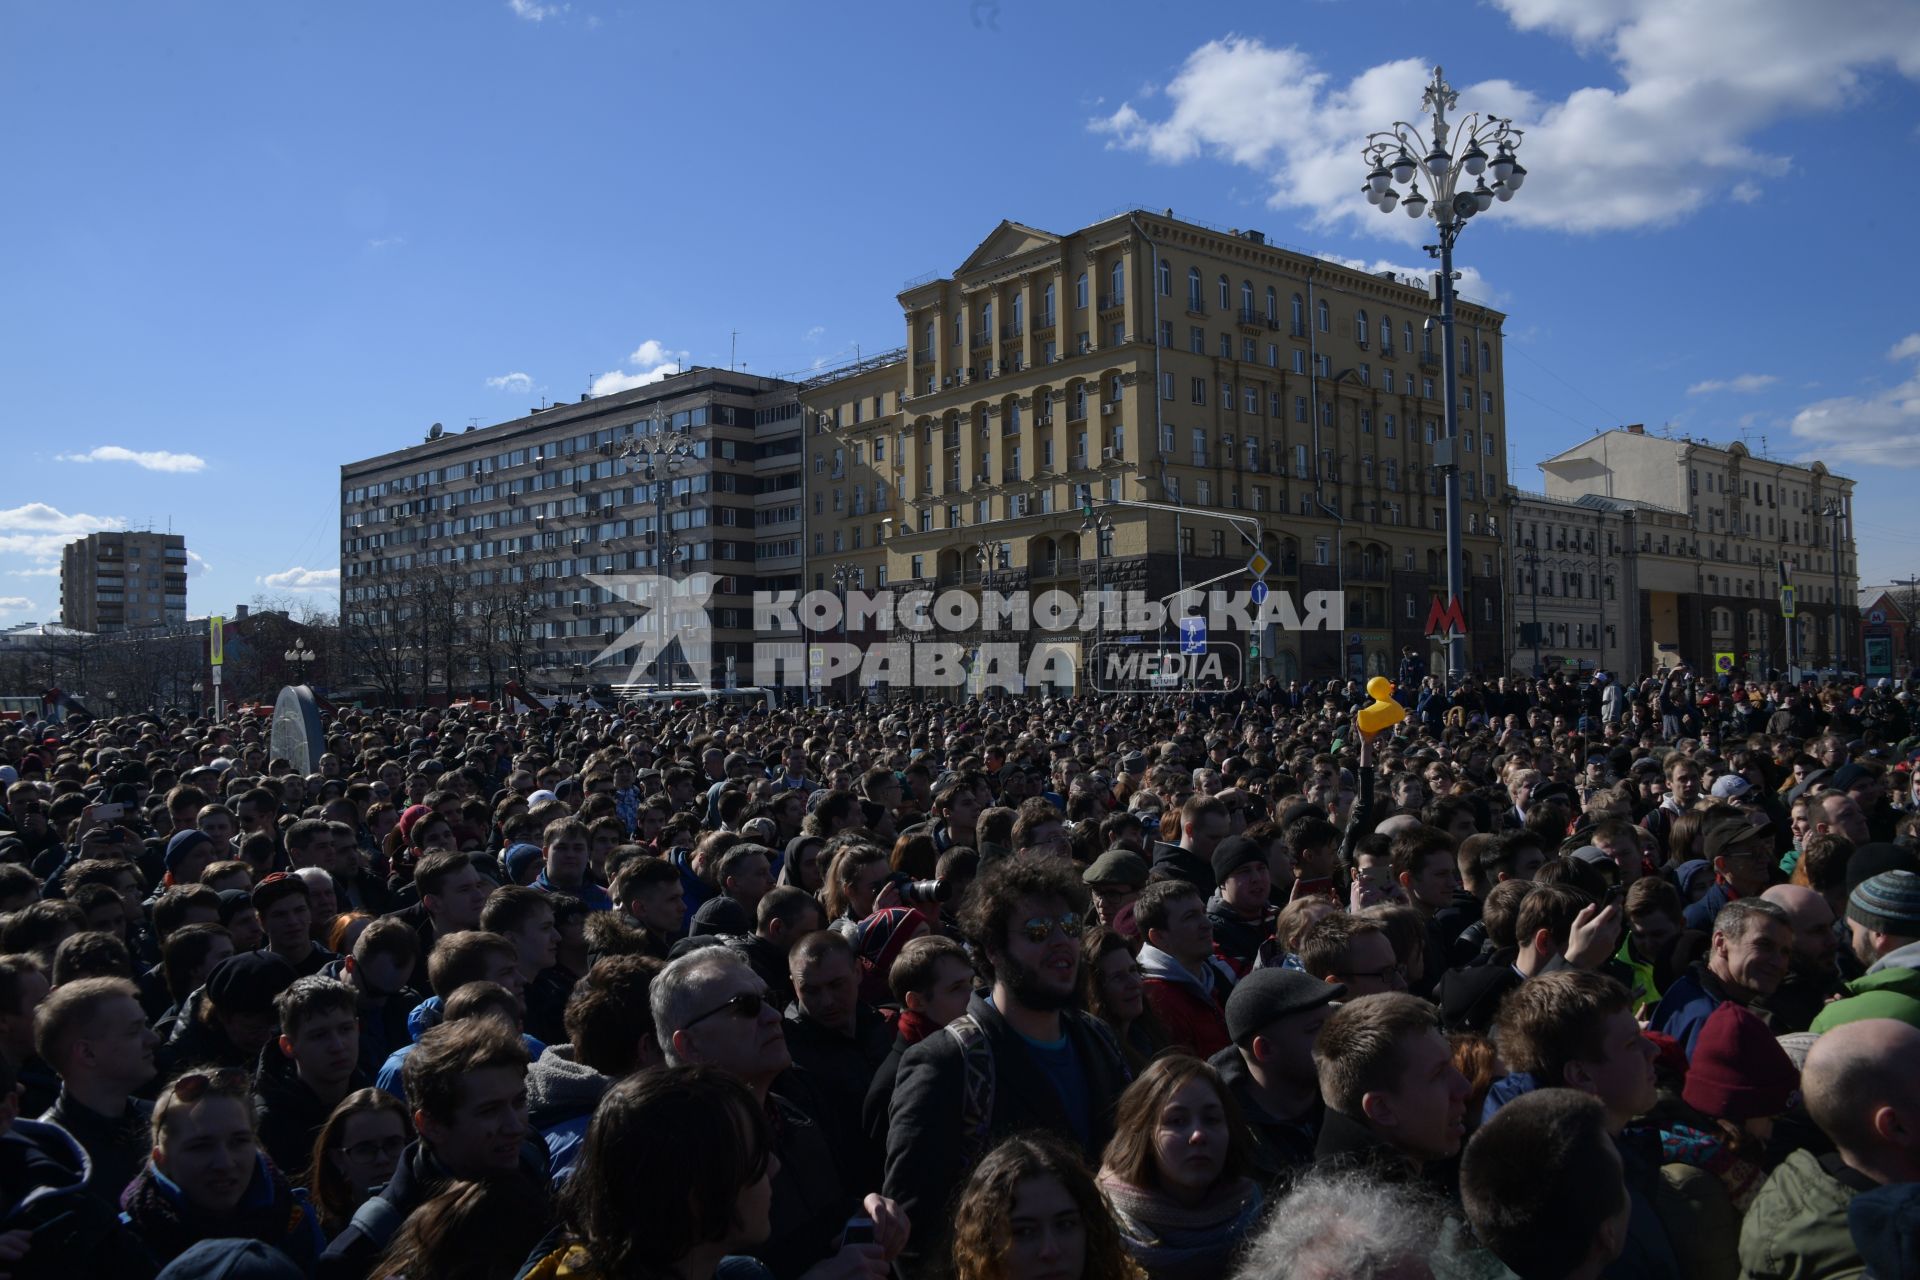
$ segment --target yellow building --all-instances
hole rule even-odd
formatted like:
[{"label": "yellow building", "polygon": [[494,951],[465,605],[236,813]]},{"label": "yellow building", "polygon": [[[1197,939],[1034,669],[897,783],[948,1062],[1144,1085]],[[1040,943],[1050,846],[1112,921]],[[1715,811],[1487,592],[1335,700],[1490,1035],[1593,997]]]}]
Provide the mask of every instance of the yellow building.
[{"label": "yellow building", "polygon": [[[1422,648],[1432,598],[1445,592],[1444,502],[1433,448],[1444,432],[1438,320],[1426,282],[1357,270],[1271,245],[1258,232],[1218,230],[1160,213],[1133,210],[1063,236],[1004,221],[950,275],[913,283],[899,295],[907,341],[900,354],[806,388],[807,585],[831,588],[836,567],[867,571],[865,582],[899,589],[975,585],[985,577],[997,591],[1140,589],[1157,598],[1232,573],[1221,585],[1245,591],[1253,546],[1224,514],[1258,521],[1273,591],[1345,591],[1345,629],[1267,635],[1259,668],[1285,679],[1394,671],[1402,647]],[[1506,473],[1501,313],[1467,302],[1457,307],[1467,613],[1472,668],[1495,672],[1502,662],[1500,536]],[[1097,549],[1084,507],[1112,525]]]}]

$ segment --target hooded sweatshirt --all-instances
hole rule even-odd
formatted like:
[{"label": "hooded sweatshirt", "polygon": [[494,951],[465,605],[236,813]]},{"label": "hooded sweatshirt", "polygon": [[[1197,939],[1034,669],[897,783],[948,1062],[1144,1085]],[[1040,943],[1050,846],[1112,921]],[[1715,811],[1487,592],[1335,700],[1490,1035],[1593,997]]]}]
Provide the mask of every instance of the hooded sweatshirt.
[{"label": "hooded sweatshirt", "polygon": [[1206,1059],[1231,1044],[1224,1017],[1224,1000],[1232,978],[1210,959],[1197,976],[1167,952],[1148,944],[1142,946],[1138,961],[1142,969],[1146,998],[1167,1031],[1172,1044],[1186,1049]]},{"label": "hooded sweatshirt", "polygon": [[1914,942],[1889,953],[1873,964],[1864,976],[1842,986],[1841,999],[1826,1006],[1814,1020],[1810,1029],[1818,1034],[1844,1023],[1872,1018],[1892,1018],[1920,1028],[1920,942]]},{"label": "hooded sweatshirt", "polygon": [[529,1066],[526,1078],[528,1097],[528,1121],[546,1143],[555,1178],[569,1172],[577,1161],[591,1115],[612,1082],[606,1075],[577,1061],[572,1044],[553,1046]]}]

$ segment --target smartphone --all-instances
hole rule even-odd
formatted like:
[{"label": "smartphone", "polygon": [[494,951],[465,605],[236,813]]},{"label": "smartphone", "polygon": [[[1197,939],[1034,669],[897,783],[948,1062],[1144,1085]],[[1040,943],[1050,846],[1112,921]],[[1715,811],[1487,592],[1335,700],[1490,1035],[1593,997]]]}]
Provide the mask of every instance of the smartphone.
[{"label": "smartphone", "polygon": [[1602,903],[1603,909],[1610,907],[1623,906],[1626,893],[1626,888],[1617,884],[1608,889]]},{"label": "smartphone", "polygon": [[841,1242],[843,1248],[850,1245],[867,1245],[875,1243],[875,1233],[874,1224],[870,1218],[860,1216],[849,1219],[843,1231]]},{"label": "smartphone", "polygon": [[99,803],[91,807],[91,816],[95,822],[103,823],[118,822],[123,818],[124,806],[119,803]]},{"label": "smartphone", "polygon": [[1331,897],[1335,889],[1334,881],[1330,876],[1299,881],[1295,896],[1304,897]]}]

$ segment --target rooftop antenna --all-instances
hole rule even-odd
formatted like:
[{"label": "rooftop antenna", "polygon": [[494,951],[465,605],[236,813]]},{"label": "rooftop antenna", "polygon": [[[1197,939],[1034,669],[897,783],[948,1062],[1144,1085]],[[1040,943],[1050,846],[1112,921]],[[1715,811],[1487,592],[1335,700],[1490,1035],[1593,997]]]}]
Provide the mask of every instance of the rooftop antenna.
[{"label": "rooftop antenna", "polygon": [[737,354],[737,328],[730,331],[731,335],[730,352],[730,369],[738,369]]}]

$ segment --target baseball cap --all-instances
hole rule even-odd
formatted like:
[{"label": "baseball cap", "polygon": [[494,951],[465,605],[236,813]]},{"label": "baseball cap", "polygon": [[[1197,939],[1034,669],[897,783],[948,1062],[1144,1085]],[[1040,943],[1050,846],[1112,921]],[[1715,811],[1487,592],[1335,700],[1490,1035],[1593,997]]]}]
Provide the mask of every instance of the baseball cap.
[{"label": "baseball cap", "polygon": [[1710,789],[1713,798],[1738,801],[1747,798],[1753,788],[1751,783],[1738,773],[1728,773],[1717,778]]}]

